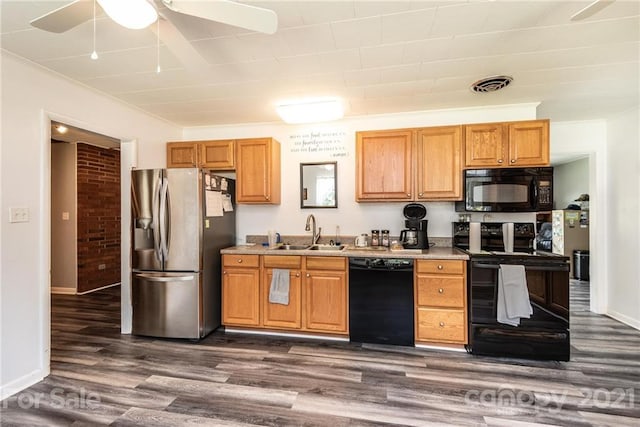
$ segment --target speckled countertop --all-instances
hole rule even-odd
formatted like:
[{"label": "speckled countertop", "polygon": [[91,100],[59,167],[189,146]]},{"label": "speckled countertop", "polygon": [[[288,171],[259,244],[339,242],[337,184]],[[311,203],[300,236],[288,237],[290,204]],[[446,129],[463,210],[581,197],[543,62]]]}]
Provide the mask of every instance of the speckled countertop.
[{"label": "speckled countertop", "polygon": [[382,247],[371,247],[363,248],[347,245],[343,250],[326,250],[292,249],[288,250],[282,249],[271,249],[258,244],[253,245],[242,245],[226,248],[220,251],[223,254],[244,254],[267,255],[297,255],[359,257],[394,258],[435,259],[449,259],[468,260],[468,255],[457,249],[449,246],[445,247],[434,246],[427,250],[406,249],[392,250]]}]

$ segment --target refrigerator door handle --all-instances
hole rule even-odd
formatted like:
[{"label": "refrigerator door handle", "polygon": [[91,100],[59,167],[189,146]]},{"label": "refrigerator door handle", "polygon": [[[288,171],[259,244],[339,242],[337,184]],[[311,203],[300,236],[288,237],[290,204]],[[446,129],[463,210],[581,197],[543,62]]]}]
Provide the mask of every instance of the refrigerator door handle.
[{"label": "refrigerator door handle", "polygon": [[163,179],[159,178],[155,190],[153,194],[152,209],[152,223],[153,233],[154,251],[156,258],[160,262],[162,262],[161,243],[161,225],[160,217],[161,219],[160,208],[160,203],[161,183]]},{"label": "refrigerator door handle", "polygon": [[194,280],[194,275],[176,276],[157,276],[148,274],[144,274],[138,273],[136,276],[144,279],[148,281],[163,282],[187,281],[191,281]]},{"label": "refrigerator door handle", "polygon": [[168,199],[168,179],[163,177],[160,193],[160,207],[159,205],[160,213],[160,251],[164,261],[166,262],[168,259],[168,239],[169,215],[167,203]]}]

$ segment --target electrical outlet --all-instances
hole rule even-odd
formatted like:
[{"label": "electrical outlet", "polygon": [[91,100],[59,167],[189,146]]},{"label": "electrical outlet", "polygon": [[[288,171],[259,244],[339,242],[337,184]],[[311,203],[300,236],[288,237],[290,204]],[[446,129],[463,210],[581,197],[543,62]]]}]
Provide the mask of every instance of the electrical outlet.
[{"label": "electrical outlet", "polygon": [[105,270],[106,268],[106,264],[99,264],[98,269],[101,270]]},{"label": "electrical outlet", "polygon": [[10,210],[10,217],[9,221],[12,223],[24,222],[28,222],[29,220],[29,212],[28,208],[24,207],[11,207]]},{"label": "electrical outlet", "polygon": [[65,211],[66,212],[62,212],[62,220],[67,221],[70,219],[70,213]]}]

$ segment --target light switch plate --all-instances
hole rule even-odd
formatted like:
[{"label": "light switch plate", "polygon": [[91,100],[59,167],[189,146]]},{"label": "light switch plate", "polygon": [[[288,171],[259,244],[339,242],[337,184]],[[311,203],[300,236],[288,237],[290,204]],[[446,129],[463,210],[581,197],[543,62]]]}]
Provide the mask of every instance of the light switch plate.
[{"label": "light switch plate", "polygon": [[24,207],[11,207],[10,210],[10,217],[9,222],[14,223],[24,222],[28,222],[29,220],[29,212],[28,208]]}]

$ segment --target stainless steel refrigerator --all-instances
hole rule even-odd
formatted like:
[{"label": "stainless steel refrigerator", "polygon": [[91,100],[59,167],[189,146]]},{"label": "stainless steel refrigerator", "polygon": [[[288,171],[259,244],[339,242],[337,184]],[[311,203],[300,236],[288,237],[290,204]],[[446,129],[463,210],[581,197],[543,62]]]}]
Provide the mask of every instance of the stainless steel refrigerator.
[{"label": "stainless steel refrigerator", "polygon": [[132,276],[133,334],[158,337],[200,339],[221,325],[221,249],[235,244],[235,180],[215,175],[200,169],[190,168],[186,169],[149,169],[132,171]]}]

